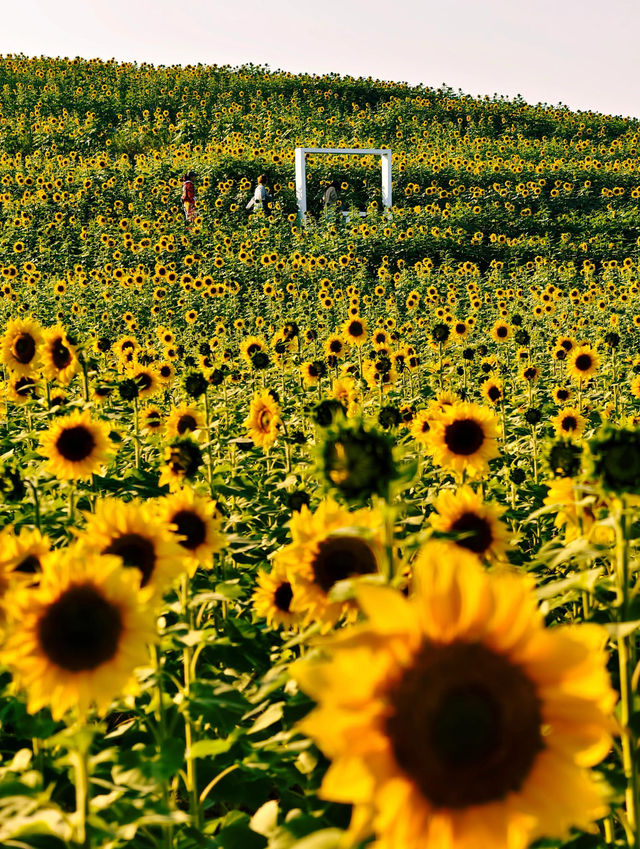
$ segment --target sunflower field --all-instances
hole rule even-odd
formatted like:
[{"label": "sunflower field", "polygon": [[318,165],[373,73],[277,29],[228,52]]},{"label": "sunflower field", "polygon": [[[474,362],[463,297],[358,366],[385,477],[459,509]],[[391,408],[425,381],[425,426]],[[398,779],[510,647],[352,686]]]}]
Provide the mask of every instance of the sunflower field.
[{"label": "sunflower field", "polygon": [[[255,66],[159,66],[5,55],[0,60],[0,844],[13,849],[200,849],[542,849],[640,846],[640,560],[640,128],[635,120],[367,79],[291,75]],[[392,148],[394,207],[383,211],[376,157],[311,156],[306,164],[311,213],[304,225],[296,215],[294,147]],[[195,213],[186,221],[181,201],[183,174],[194,173]],[[262,174],[272,199],[251,214],[245,209]],[[322,214],[323,190],[336,180],[341,211]]]}]

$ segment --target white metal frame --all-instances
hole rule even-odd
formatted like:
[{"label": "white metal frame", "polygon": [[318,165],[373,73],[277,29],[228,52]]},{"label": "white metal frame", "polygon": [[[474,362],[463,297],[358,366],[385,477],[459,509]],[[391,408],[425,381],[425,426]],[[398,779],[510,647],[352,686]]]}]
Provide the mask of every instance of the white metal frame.
[{"label": "white metal frame", "polygon": [[344,149],[322,148],[308,148],[296,147],[295,152],[295,168],[296,190],[299,212],[303,220],[307,211],[306,170],[306,154],[351,155],[373,155],[381,157],[382,202],[384,207],[390,211],[392,204],[392,151],[388,149]]}]

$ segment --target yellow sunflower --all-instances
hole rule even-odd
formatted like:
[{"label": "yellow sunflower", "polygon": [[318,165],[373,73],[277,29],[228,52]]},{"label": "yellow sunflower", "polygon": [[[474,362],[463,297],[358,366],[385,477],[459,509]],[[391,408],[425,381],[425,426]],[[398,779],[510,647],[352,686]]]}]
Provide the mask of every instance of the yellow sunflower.
[{"label": "yellow sunflower", "polygon": [[577,383],[582,383],[593,377],[598,370],[600,363],[600,357],[594,349],[587,345],[582,345],[572,349],[567,357],[567,371],[570,377]]},{"label": "yellow sunflower", "polygon": [[30,583],[39,581],[39,575],[42,570],[42,562],[44,558],[51,550],[51,544],[49,538],[36,529],[23,528],[17,533],[9,526],[3,532],[0,538],[2,566],[9,570],[11,577]]},{"label": "yellow sunflower", "polygon": [[583,434],[587,421],[586,417],[582,415],[578,409],[573,407],[565,407],[550,420],[554,426],[556,436],[563,437],[579,438]]},{"label": "yellow sunflower", "polygon": [[488,472],[488,462],[499,454],[497,439],[498,431],[497,419],[491,410],[474,403],[462,402],[450,405],[443,413],[432,420],[427,437],[427,447],[437,464],[459,474],[466,473],[471,476],[480,476]]},{"label": "yellow sunflower", "polygon": [[144,366],[136,363],[131,366],[128,376],[135,381],[138,388],[138,396],[141,401],[147,399],[157,394],[165,388],[164,384],[161,380],[156,369],[150,366]]},{"label": "yellow sunflower", "polygon": [[0,342],[0,361],[6,365],[13,372],[20,376],[28,375],[37,370],[39,366],[40,356],[43,339],[42,330],[38,323],[30,318],[9,320],[6,326],[5,332]]},{"label": "yellow sunflower", "polygon": [[504,321],[498,320],[494,325],[490,332],[491,337],[498,343],[503,343],[508,341],[511,337],[513,332],[511,326]]},{"label": "yellow sunflower", "polygon": [[362,345],[366,340],[368,336],[367,322],[359,316],[356,315],[347,320],[343,326],[343,333],[347,340],[352,344],[358,346]]},{"label": "yellow sunflower", "polygon": [[267,449],[274,444],[278,436],[282,423],[280,406],[269,391],[265,389],[262,393],[256,392],[251,402],[249,416],[244,420],[244,425],[255,445]]},{"label": "yellow sunflower", "polygon": [[166,432],[169,438],[186,436],[190,434],[198,436],[205,426],[205,420],[202,414],[197,408],[187,405],[182,405],[173,409],[167,419],[166,424]]},{"label": "yellow sunflower", "polygon": [[305,504],[291,519],[290,526],[292,542],[276,553],[275,564],[286,569],[293,588],[292,610],[304,614],[306,622],[319,621],[325,629],[330,629],[342,616],[353,620],[357,614],[357,607],[353,601],[333,601],[330,597],[331,590],[337,582],[379,572],[384,565],[383,520],[378,511],[365,508],[352,512],[328,498],[320,504],[313,514]]},{"label": "yellow sunflower", "polygon": [[594,625],[556,627],[545,631],[529,578],[509,573],[486,573],[472,554],[444,543],[431,542],[421,552],[416,569],[415,595],[408,599],[392,588],[362,584],[355,593],[368,622],[337,634],[326,643],[330,659],[297,661],[290,673],[319,704],[300,725],[332,761],[321,788],[323,798],[354,805],[349,835],[355,843],[375,832],[379,849],[524,849],[539,836],[564,836],[571,826],[585,828],[608,811],[601,787],[587,769],[605,758],[611,746],[612,714],[616,699],[606,672],[605,632]]},{"label": "yellow sunflower", "polygon": [[438,495],[433,504],[435,511],[428,519],[434,530],[456,536],[454,543],[484,559],[491,560],[503,558],[507,547],[507,529],[499,519],[503,510],[495,505],[484,502],[481,496],[468,486],[463,486],[456,491],[444,490]]},{"label": "yellow sunflower", "polygon": [[48,459],[49,470],[59,479],[73,480],[90,478],[92,474],[99,471],[106,463],[113,449],[108,437],[109,429],[107,424],[92,419],[88,411],[74,413],[69,416],[55,420],[46,432],[41,435],[40,454]]},{"label": "yellow sunflower", "polygon": [[38,396],[38,389],[41,387],[34,377],[27,375],[10,377],[7,386],[7,398],[17,405],[23,405],[27,403]]},{"label": "yellow sunflower", "polygon": [[502,381],[498,378],[490,378],[482,384],[482,393],[489,403],[496,405],[504,401],[504,389]]},{"label": "yellow sunflower", "polygon": [[347,411],[347,416],[353,416],[356,414],[360,400],[360,395],[355,379],[349,376],[334,379],[332,385],[332,396],[342,404]]},{"label": "yellow sunflower", "polygon": [[198,565],[211,569],[213,554],[222,550],[226,541],[225,535],[221,532],[222,518],[216,502],[196,494],[188,487],[162,501],[159,505],[159,517],[174,533],[182,550],[182,555],[188,562],[188,566],[192,574]]},{"label": "yellow sunflower", "polygon": [[85,514],[86,524],[84,529],[76,531],[83,547],[101,554],[118,556],[125,567],[130,568],[137,574],[140,588],[148,588],[159,597],[183,570],[183,552],[170,529],[159,519],[152,505],[137,501],[123,502],[113,498],[96,500],[94,512]]},{"label": "yellow sunflower", "polygon": [[277,628],[282,627],[290,629],[299,627],[305,618],[303,613],[292,609],[293,593],[293,588],[286,569],[283,565],[276,564],[270,573],[260,569],[257,578],[257,586],[253,595],[253,607],[258,617],[266,619],[267,625],[271,628]]},{"label": "yellow sunflower", "polygon": [[68,340],[64,329],[58,326],[44,330],[44,340],[42,348],[43,376],[50,381],[56,379],[63,385],[68,384],[78,369],[78,360],[74,348]]},{"label": "yellow sunflower", "polygon": [[136,575],[122,569],[118,558],[90,555],[73,545],[44,556],[41,582],[37,588],[16,585],[8,594],[5,607],[10,617],[7,640],[0,656],[12,671],[16,685],[27,692],[28,710],[33,713],[48,705],[55,720],[61,719],[68,710],[76,708],[84,715],[94,703],[103,714],[114,698],[136,689],[134,669],[148,664],[148,643],[155,640],[154,617],[139,590]]},{"label": "yellow sunflower", "polygon": [[266,352],[268,348],[267,344],[263,337],[249,336],[243,340],[240,346],[240,354],[243,360],[250,364],[254,355],[259,352]]}]

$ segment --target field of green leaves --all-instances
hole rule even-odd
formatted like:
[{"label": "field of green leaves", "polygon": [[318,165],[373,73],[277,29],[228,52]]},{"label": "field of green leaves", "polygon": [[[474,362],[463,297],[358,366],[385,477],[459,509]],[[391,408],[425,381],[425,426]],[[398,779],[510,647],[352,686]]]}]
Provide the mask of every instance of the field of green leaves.
[{"label": "field of green leaves", "polygon": [[[0,56],[0,846],[13,848],[262,849],[589,849],[640,846],[638,541],[640,532],[640,128],[633,120],[359,78],[296,76],[255,67],[170,67]],[[390,217],[381,208],[379,161],[375,157],[311,156],[306,164],[311,214],[303,227],[296,213],[294,147],[392,148],[394,205]],[[196,216],[187,224],[180,199],[184,172],[195,173]],[[343,216],[321,215],[323,190],[336,179]],[[251,215],[245,208],[262,173],[273,199]]]}]

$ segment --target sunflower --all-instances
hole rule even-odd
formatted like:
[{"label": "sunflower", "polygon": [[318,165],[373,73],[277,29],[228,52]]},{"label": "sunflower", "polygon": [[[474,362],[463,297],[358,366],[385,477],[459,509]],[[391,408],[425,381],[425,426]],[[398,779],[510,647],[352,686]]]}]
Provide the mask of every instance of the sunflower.
[{"label": "sunflower", "polygon": [[504,401],[504,390],[502,381],[497,378],[490,378],[482,384],[482,393],[489,403],[496,405]]},{"label": "sunflower", "polygon": [[157,595],[161,595],[182,571],[183,552],[170,529],[156,515],[151,505],[136,501],[123,502],[113,498],[97,499],[94,512],[85,514],[86,524],[85,528],[76,532],[84,548],[98,553],[118,556],[125,567],[132,567],[136,572],[140,588],[148,587]]},{"label": "sunflower", "polygon": [[333,334],[327,340],[324,347],[325,353],[328,357],[332,356],[338,359],[342,359],[347,353],[347,344],[341,335]]},{"label": "sunflower", "polygon": [[365,508],[352,512],[328,498],[320,504],[313,514],[305,504],[290,520],[292,543],[275,553],[275,563],[286,570],[293,588],[292,610],[303,613],[306,621],[318,621],[327,630],[344,616],[351,620],[357,615],[357,607],[353,601],[332,601],[330,591],[337,582],[379,572],[384,562],[382,518],[378,511]]},{"label": "sunflower", "polygon": [[343,327],[343,332],[349,342],[357,346],[361,345],[366,341],[368,334],[367,325],[366,321],[356,314],[346,321]]},{"label": "sunflower", "polygon": [[278,436],[282,423],[280,406],[269,391],[265,389],[262,393],[256,392],[251,402],[249,414],[245,420],[244,425],[255,445],[267,449],[274,444]]},{"label": "sunflower", "polygon": [[462,486],[455,493],[447,489],[440,493],[433,503],[435,512],[428,518],[434,530],[455,536],[454,543],[484,559],[493,560],[502,558],[506,552],[507,529],[500,520],[502,509],[486,502],[468,486]]},{"label": "sunflower", "polygon": [[173,409],[167,419],[166,426],[166,431],[169,437],[182,437],[193,433],[196,437],[205,426],[205,421],[203,416],[197,408],[185,404]]},{"label": "sunflower", "polygon": [[475,403],[459,402],[448,407],[431,421],[430,428],[427,438],[427,447],[436,463],[458,474],[466,473],[472,476],[480,476],[488,472],[488,462],[499,455],[497,440],[498,429],[496,417],[492,411]]},{"label": "sunflower", "polygon": [[113,346],[113,351],[122,365],[130,364],[135,360],[140,349],[140,345],[134,336],[125,336],[118,339]]},{"label": "sunflower", "polygon": [[498,320],[494,325],[490,332],[491,337],[498,343],[503,343],[508,341],[511,337],[513,332],[511,326],[504,321]]},{"label": "sunflower", "polygon": [[585,828],[608,811],[601,787],[586,769],[601,761],[611,748],[612,712],[616,699],[606,672],[605,633],[597,625],[561,626],[545,631],[529,578],[509,573],[486,573],[472,554],[441,542],[431,542],[421,551],[416,566],[415,595],[408,599],[395,589],[363,584],[356,589],[357,599],[369,621],[326,640],[329,658],[297,661],[290,674],[318,705],[300,726],[332,761],[321,787],[321,797],[354,805],[349,836],[354,844],[375,832],[380,849],[418,849],[429,846],[451,849],[523,849],[541,835],[563,836],[572,825]]},{"label": "sunflower", "polygon": [[351,376],[345,376],[340,378],[334,379],[332,386],[332,396],[342,404],[347,410],[347,416],[355,416],[360,400],[360,396],[356,382]]},{"label": "sunflower", "polygon": [[143,430],[149,433],[161,433],[164,428],[163,415],[161,409],[158,407],[153,405],[147,407],[141,411],[141,426]]},{"label": "sunflower", "polygon": [[571,407],[565,407],[552,418],[551,422],[554,426],[556,436],[577,438],[581,437],[584,431],[587,421],[577,408]]},{"label": "sunflower", "polygon": [[177,537],[183,556],[187,560],[192,574],[198,565],[208,568],[212,568],[212,557],[214,553],[221,551],[225,544],[225,535],[221,532],[222,518],[216,502],[195,494],[190,488],[185,489],[161,501],[159,507],[160,518]]},{"label": "sunflower", "polygon": [[571,391],[568,387],[558,386],[553,389],[552,396],[554,401],[557,405],[561,405],[567,403],[571,398]]},{"label": "sunflower", "polygon": [[164,385],[160,378],[158,373],[155,368],[138,364],[133,364],[130,369],[129,373],[129,377],[134,380],[138,388],[138,399],[143,400],[148,399],[155,395],[163,389]]},{"label": "sunflower", "polygon": [[269,349],[266,342],[263,337],[249,336],[241,342],[240,351],[241,357],[249,364],[251,364],[253,355],[259,352],[265,352]]},{"label": "sunflower", "polygon": [[197,443],[188,437],[178,437],[165,447],[165,457],[166,465],[159,476],[159,486],[168,485],[172,493],[180,490],[186,481],[194,480],[203,460],[202,453]]},{"label": "sunflower", "polygon": [[49,460],[49,469],[57,478],[66,480],[87,479],[105,465],[112,450],[112,445],[108,437],[109,429],[107,424],[92,419],[88,411],[74,413],[69,416],[57,419],[41,437],[41,447],[40,454]]},{"label": "sunflower", "polygon": [[276,564],[270,573],[259,569],[257,577],[257,586],[253,594],[253,607],[258,617],[266,619],[267,627],[274,628],[283,627],[289,629],[297,628],[304,620],[304,614],[292,609],[293,589],[285,567]]},{"label": "sunflower", "polygon": [[598,370],[600,363],[600,358],[596,351],[587,345],[581,345],[572,349],[567,358],[567,369],[568,373],[573,380],[578,383],[582,383],[593,377]]},{"label": "sunflower", "polygon": [[17,405],[22,405],[37,397],[39,385],[35,378],[27,375],[15,376],[10,378],[7,385],[7,398]]},{"label": "sunflower", "polygon": [[0,361],[19,376],[27,376],[38,369],[43,338],[40,326],[31,318],[9,320],[6,326],[5,332],[0,342]]},{"label": "sunflower", "polygon": [[73,545],[44,556],[41,582],[37,588],[16,585],[7,597],[6,608],[10,615],[9,636],[1,653],[2,659],[12,670],[16,684],[27,691],[28,710],[33,713],[48,705],[55,720],[60,720],[69,709],[76,708],[84,715],[94,703],[102,714],[106,712],[113,698],[136,689],[134,668],[148,665],[148,643],[155,640],[153,613],[138,589],[136,576],[122,569],[118,558],[89,554]]},{"label": "sunflower", "polygon": [[37,529],[31,530],[23,528],[16,534],[11,527],[4,529],[1,537],[2,559],[2,565],[10,571],[11,576],[29,583],[37,581],[42,570],[42,562],[51,549],[50,539]]},{"label": "sunflower", "polygon": [[57,379],[61,384],[65,385],[69,383],[76,372],[79,364],[74,348],[69,341],[63,328],[58,326],[44,330],[44,340],[42,348],[43,376],[49,380]]}]

